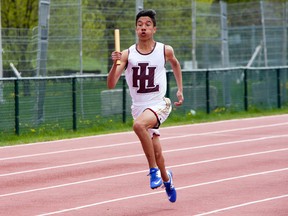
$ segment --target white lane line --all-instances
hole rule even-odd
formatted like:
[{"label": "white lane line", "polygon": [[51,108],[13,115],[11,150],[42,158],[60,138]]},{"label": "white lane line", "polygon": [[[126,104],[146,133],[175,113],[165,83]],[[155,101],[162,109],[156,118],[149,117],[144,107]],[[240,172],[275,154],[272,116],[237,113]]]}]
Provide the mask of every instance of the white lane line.
[{"label": "white lane line", "polygon": [[[282,114],[278,115],[272,115],[268,116],[252,117],[248,118],[234,119],[224,120],[212,122],[208,122],[193,124],[189,124],[173,126],[162,127],[161,130],[168,130],[176,128],[196,127],[204,125],[211,125],[227,123],[232,122],[240,122],[253,120],[258,121],[256,120],[270,119],[274,119],[281,118],[281,120],[286,117],[288,117],[288,114]],[[97,135],[82,137],[71,138],[59,140],[47,141],[32,143],[28,144],[8,146],[4,146],[0,148],[0,149],[11,148],[27,147],[35,145],[40,145],[47,144],[51,145],[52,144],[57,144],[62,142],[82,140],[89,139],[102,138],[100,137],[116,136],[126,134],[134,134],[134,132],[130,131],[126,132],[112,133]]]},{"label": "white lane line", "polygon": [[[69,212],[92,207],[104,204],[116,202],[131,199],[147,196],[163,193],[166,192],[163,190],[161,191],[153,192],[144,194],[140,194],[131,196],[124,197],[108,200],[100,202],[92,203],[91,204],[74,207],[72,208],[64,209],[57,211],[40,214],[37,216],[45,216],[59,214],[67,212]],[[255,173],[227,178],[217,180],[208,182],[198,183],[200,184],[189,185],[182,187],[177,187],[177,190],[181,190],[189,188],[199,187],[201,186],[219,183],[246,178],[261,175],[265,175],[273,173],[282,172],[288,171],[288,167],[285,168]],[[288,195],[284,195],[285,198]]]},{"label": "white lane line", "polygon": [[[57,169],[62,168],[66,168],[75,166],[79,166],[96,163],[108,161],[119,160],[130,158],[139,157],[141,157],[145,155],[142,153],[140,154],[129,155],[123,156],[113,157],[88,161],[81,162],[77,163],[68,164],[56,166],[46,167],[37,169],[27,170],[23,171],[0,174],[0,177],[4,177],[9,176],[23,174],[42,171]],[[163,153],[167,153],[183,151],[192,150],[198,149],[215,147],[229,145],[235,145],[240,143],[264,141],[270,139],[276,139],[286,137],[288,137],[288,135],[283,135],[281,136],[271,136],[258,138],[254,139],[250,139],[234,141],[225,142],[219,143],[200,146],[197,146],[189,147],[163,151]]]},{"label": "white lane line", "polygon": [[257,200],[236,205],[232,206],[231,206],[224,208],[219,209],[208,212],[201,213],[194,216],[203,216],[210,215],[215,213],[219,213],[220,212],[229,210],[242,207],[255,204],[264,202],[271,201],[279,199],[288,198],[288,194],[286,194],[282,195],[273,197],[265,198],[266,199]]},{"label": "white lane line", "polygon": [[[70,149],[65,150],[48,152],[35,154],[23,155],[12,157],[0,158],[0,161],[11,160],[25,158],[41,156],[56,154],[72,152],[81,151],[91,150],[94,149],[109,148],[135,144],[135,143],[139,143],[139,141],[134,141],[130,142],[126,142],[122,143],[105,145],[82,148]],[[239,131],[257,129],[269,127],[274,127],[288,125],[288,122],[284,123],[274,124],[269,125],[265,125],[249,127],[239,128],[235,129],[223,130],[209,132],[197,133],[191,133],[183,135],[167,137],[161,138],[161,140],[166,140],[175,139],[186,138],[194,136],[205,136],[214,134],[227,133]],[[281,134],[277,136],[281,137]],[[284,137],[288,135],[283,135]]]},{"label": "white lane line", "polygon": [[[120,177],[137,174],[147,172],[147,170],[140,170],[142,171],[138,171],[127,173],[119,174],[117,175],[107,176],[99,178],[91,179],[80,181],[69,183],[57,185],[46,187],[28,190],[24,191],[20,191],[6,194],[0,194],[0,197],[4,197],[28,193],[42,191],[57,188],[71,186],[75,185],[88,183],[102,180],[115,178]],[[288,151],[288,147],[284,149],[272,150],[268,151],[258,152],[240,155],[225,157],[212,159],[194,162],[169,166],[166,168],[176,168],[180,167],[197,165],[202,164],[220,161],[225,160],[247,157],[264,154],[268,154],[285,151]]]},{"label": "white lane line", "polygon": [[139,141],[133,141],[131,142],[127,142],[116,144],[105,145],[101,146],[97,146],[82,148],[71,149],[56,151],[41,153],[25,155],[17,156],[14,157],[0,158],[0,162],[1,161],[11,160],[24,158],[36,157],[48,155],[58,154],[62,153],[66,153],[79,151],[83,151],[96,149],[107,148],[119,147],[120,146],[129,145],[137,143],[139,143]]}]

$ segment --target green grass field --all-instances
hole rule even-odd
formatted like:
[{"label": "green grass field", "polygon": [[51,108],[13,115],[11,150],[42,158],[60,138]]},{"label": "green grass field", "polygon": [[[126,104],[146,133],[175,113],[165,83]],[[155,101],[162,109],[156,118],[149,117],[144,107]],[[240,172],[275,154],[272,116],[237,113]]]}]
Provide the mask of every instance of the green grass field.
[{"label": "green grass field", "polygon": [[[97,135],[102,134],[106,134],[118,132],[131,131],[132,123],[132,119],[128,117],[127,123],[124,124],[119,122],[111,122],[112,120],[103,121],[96,126],[91,126],[90,128],[80,129],[76,131],[70,130],[56,129],[54,130],[36,133],[32,131],[22,134],[18,136],[13,134],[1,134],[0,146],[19,145],[19,144],[32,143],[44,141],[49,141],[61,139],[66,139],[78,137]],[[220,109],[216,110],[209,114],[204,113],[196,113],[196,115],[193,115],[189,112],[182,114],[176,113],[178,112],[173,112],[168,119],[162,126],[163,127],[178,125],[189,124],[194,124],[206,122],[219,121],[223,120],[244,118],[264,116],[271,115],[284,114],[288,114],[288,108],[284,107],[286,108],[262,111],[258,110],[251,110],[248,112],[231,112],[224,109]]]}]

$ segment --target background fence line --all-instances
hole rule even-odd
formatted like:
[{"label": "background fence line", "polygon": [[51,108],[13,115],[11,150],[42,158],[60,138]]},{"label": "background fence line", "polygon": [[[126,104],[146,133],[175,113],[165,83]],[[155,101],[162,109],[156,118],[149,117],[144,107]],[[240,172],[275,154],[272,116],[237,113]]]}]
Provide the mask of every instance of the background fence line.
[{"label": "background fence line", "polygon": [[[76,130],[96,126],[100,126],[109,122],[126,122],[131,120],[130,112],[131,100],[123,75],[114,90],[108,90],[106,83],[107,75],[71,75],[71,76],[20,78],[4,78],[0,79],[4,87],[4,102],[0,104],[0,133],[16,133],[35,132],[59,130]],[[174,107],[172,114],[179,115],[188,115],[192,109],[198,112],[211,113],[211,112],[240,111],[246,111],[250,109],[257,109],[261,110],[286,108],[288,104],[288,67],[266,67],[262,68],[236,67],[237,68],[217,69],[207,69],[188,71],[183,71],[183,87],[185,102],[182,107]],[[167,76],[168,84],[167,95],[172,101],[176,101],[177,86],[172,71],[168,71]],[[45,91],[42,107],[37,104],[39,91]]]},{"label": "background fence line", "polygon": [[[153,8],[157,11],[158,29],[154,39],[172,45],[183,69],[191,69],[233,67],[246,66],[255,53],[255,49],[260,46],[259,51],[251,63],[252,67],[271,66],[285,66],[288,62],[288,47],[287,42],[288,20],[288,1],[269,1],[271,0],[227,4],[223,1],[214,4],[193,0],[182,0],[178,1],[166,0],[151,1],[143,0],[143,8]],[[50,18],[45,30],[49,30],[47,38],[47,60],[39,54],[44,51],[38,46],[41,32],[38,25],[31,29],[20,29],[6,28],[2,29],[3,57],[4,77],[15,76],[8,64],[13,63],[23,76],[28,77],[39,75],[39,62],[45,61],[47,69],[47,76],[53,76],[73,74],[81,72],[86,73],[99,73],[106,74],[111,63],[110,55],[114,47],[113,31],[117,26],[121,31],[121,49],[127,48],[136,41],[134,29],[135,9],[137,1],[133,0],[118,1],[94,0],[85,1],[75,0],[51,0],[50,5]]]},{"label": "background fence line", "polygon": [[[110,56],[114,48],[114,29],[119,27],[121,38],[121,49],[127,48],[136,41],[135,32],[135,14],[142,2],[144,8],[154,8],[157,13],[157,32],[154,39],[172,46],[183,70],[183,79],[185,102],[183,107],[173,109],[175,114],[187,115],[191,109],[208,113],[228,110],[233,111],[280,108],[287,106],[287,81],[288,45],[287,41],[288,21],[288,2],[268,0],[228,4],[223,1],[211,3],[205,3],[195,0],[125,0],[121,1],[115,0],[56,0],[46,1],[40,0],[39,23],[30,29],[16,28],[1,28],[3,71],[0,75],[0,133],[19,133],[77,129],[104,125],[108,122],[125,122],[130,120],[130,110],[131,100],[123,76],[115,90],[108,90],[106,84],[107,73],[112,63]],[[168,95],[172,100],[176,100],[176,83],[170,71],[167,75],[168,83]],[[18,69],[22,77],[16,78],[10,63]],[[168,64],[166,69],[171,70]]]}]

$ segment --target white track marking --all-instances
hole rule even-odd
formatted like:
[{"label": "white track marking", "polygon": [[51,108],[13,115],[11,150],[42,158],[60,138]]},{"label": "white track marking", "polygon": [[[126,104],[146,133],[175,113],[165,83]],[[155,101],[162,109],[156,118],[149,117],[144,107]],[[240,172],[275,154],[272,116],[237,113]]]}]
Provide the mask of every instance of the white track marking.
[{"label": "white track marking", "polygon": [[[207,122],[203,123],[191,124],[180,125],[176,126],[162,127],[161,130],[168,130],[176,128],[196,127],[203,125],[211,125],[220,124],[228,122],[248,121],[252,120],[265,119],[273,119],[286,117],[288,116],[287,114],[284,114],[280,115],[273,115],[269,116],[255,117],[238,119],[222,120],[223,121]],[[79,140],[92,139],[100,137],[115,136],[126,134],[134,134],[134,132],[130,131],[127,132],[111,133],[99,135],[90,136],[73,138],[64,139],[60,140],[46,141],[28,144],[19,145],[7,146],[0,147],[0,150],[5,148],[9,148],[26,147],[33,145],[39,145],[47,144],[51,145],[53,143],[57,144],[63,142]]]},{"label": "white track marking", "polygon": [[[147,170],[142,170],[140,171],[126,173],[98,178],[85,180],[81,181],[63,184],[40,188],[29,190],[16,192],[5,194],[0,195],[0,197],[4,197],[28,193],[41,191],[46,190],[63,187],[75,185],[88,183],[92,182],[97,181],[114,178],[143,173],[147,172]],[[225,160],[235,159],[240,158],[258,155],[265,154],[269,154],[277,152],[288,151],[288,147],[284,149],[273,150],[260,152],[246,154],[233,156],[218,158],[208,160],[193,162],[184,164],[180,164],[171,166],[167,166],[167,168],[175,168],[179,167],[190,166],[208,163]]]},{"label": "white track marking", "polygon": [[[35,157],[39,156],[50,155],[55,154],[72,152],[79,151],[83,151],[95,149],[108,148],[117,147],[126,145],[130,145],[135,144],[140,142],[138,141],[133,141],[131,142],[127,142],[115,144],[106,145],[82,148],[70,149],[65,150],[48,152],[42,153],[33,154],[17,156],[14,157],[0,158],[0,161],[11,160],[23,158]],[[265,125],[249,127],[233,129],[208,132],[199,133],[193,134],[195,133],[191,133],[184,135],[174,136],[161,138],[161,140],[165,140],[176,139],[185,138],[195,136],[204,136],[213,134],[226,133],[234,132],[239,131],[255,129],[270,127],[275,127],[279,126],[288,125],[288,122],[284,123],[274,124],[269,125]],[[281,136],[280,134],[279,137]]]},{"label": "white track marking", "polygon": [[25,155],[17,156],[14,157],[0,158],[0,161],[11,160],[24,158],[35,157],[49,155],[64,153],[74,152],[79,151],[83,151],[95,149],[108,148],[118,147],[121,146],[135,144],[140,142],[138,141],[134,141],[130,142],[126,142],[117,144],[112,144],[108,145],[98,146],[82,148],[71,149],[56,151],[41,153]]},{"label": "white track marking", "polygon": [[[111,176],[107,176],[95,179],[84,180],[82,181],[59,185],[55,185],[50,187],[43,188],[39,188],[32,190],[23,191],[7,194],[0,195],[0,197],[5,197],[32,192],[42,191],[45,190],[62,187],[79,184],[82,184],[94,181],[98,181],[104,179],[114,178],[140,173],[144,173],[148,171],[146,170],[139,171],[128,173],[124,173],[116,175]],[[62,213],[95,206],[100,205],[107,203],[111,203],[135,198],[140,197],[148,196],[166,192],[164,191],[160,191],[156,192],[141,194],[137,194],[133,196],[122,197],[82,206],[66,209],[61,210],[44,214],[42,215],[50,215]],[[121,132],[119,133],[109,134],[75,138],[55,141],[43,142],[21,145],[2,147],[0,147],[0,151],[4,148],[25,148],[28,146],[48,144],[53,148],[52,144],[61,144],[62,142],[92,139],[96,139],[99,137],[106,137],[118,135],[129,134],[133,134],[133,132]],[[177,188],[179,190],[207,185],[216,183],[220,183],[226,181],[230,181],[238,179],[260,175],[265,175],[271,173],[282,172],[288,170],[288,168],[284,168],[282,169],[272,170],[264,172],[255,173],[241,176],[237,176],[229,178],[221,179],[214,181],[201,183]],[[257,117],[258,118],[240,119],[228,120],[216,122],[179,126],[167,127],[160,129],[165,131],[176,128],[196,127],[200,125],[213,125],[220,124],[224,122],[234,122],[247,121],[253,119],[258,120],[256,119],[281,118],[288,116],[286,115],[277,115],[279,116]],[[199,164],[229,159],[238,158],[283,151],[287,151],[288,149],[279,149],[265,152],[257,152],[244,155],[239,155],[222,158],[218,158],[204,161],[193,162],[188,164],[180,164],[169,167],[179,167]],[[206,133],[192,134],[181,136],[168,137],[161,139],[163,140],[176,139],[188,137],[230,132],[241,130],[244,130],[269,127],[265,125],[260,126],[220,131],[208,132]],[[89,150],[91,147],[83,148],[66,150],[51,152],[44,153],[44,155],[48,154],[48,155],[73,151]],[[127,142],[118,144],[114,144],[106,146],[96,146],[91,148],[110,148],[115,147],[118,145],[128,145],[135,144],[136,141],[132,142]],[[276,197],[272,197],[257,201],[254,201],[253,203],[272,200],[275,199],[279,199],[287,197],[286,193],[285,195],[280,196]],[[209,145],[203,146],[191,147],[194,148],[206,148],[216,146],[225,145],[225,144],[218,143],[218,144]],[[24,159],[26,157],[32,157],[41,156],[41,152],[40,154],[34,154],[30,156],[24,155]],[[264,137],[258,138],[259,140],[272,139],[272,135],[268,137]],[[184,149],[169,150],[164,152],[183,151]],[[269,124],[274,126],[287,125],[287,122],[282,124]],[[126,156],[120,157],[110,158],[113,160],[125,158]],[[280,135],[275,138],[283,137],[287,137],[287,135]],[[241,144],[244,140],[235,141]],[[139,154],[138,156],[134,155],[134,157],[142,156],[145,154]],[[83,162],[84,164],[92,162],[87,162]],[[184,148],[186,150],[191,148]],[[229,143],[227,141],[226,146]],[[101,162],[98,159],[97,162]],[[48,167],[43,169],[49,169]],[[224,209],[232,208],[228,207]],[[229,142],[231,144],[234,142]],[[16,157],[13,158],[17,159]]]},{"label": "white track marking", "polygon": [[265,198],[266,199],[257,200],[249,202],[243,203],[238,205],[230,206],[225,208],[214,210],[209,212],[201,213],[194,216],[204,216],[216,213],[219,213],[220,212],[229,210],[246,206],[255,204],[264,202],[271,201],[279,199],[286,198],[288,197],[288,194],[286,194],[282,195],[273,197]]},{"label": "white track marking", "polygon": [[[141,157],[145,154],[143,153],[140,154],[130,155],[114,157],[101,159],[76,163],[61,165],[57,166],[47,167],[36,169],[22,171],[9,173],[4,174],[0,174],[0,177],[10,176],[15,175],[29,173],[43,171],[55,169],[71,167],[84,165],[96,163],[108,161],[118,160],[137,157]],[[254,139],[250,139],[235,141],[224,142],[220,143],[198,146],[189,147],[163,151],[163,153],[166,153],[184,151],[197,149],[215,147],[227,145],[233,145],[241,143],[250,142],[254,142],[261,141],[269,139],[275,139],[284,137],[288,137],[288,135],[279,135],[275,136],[271,136],[258,138]]]},{"label": "white track marking", "polygon": [[[109,161],[125,159],[129,158],[140,157],[144,156],[143,152],[140,154],[130,155],[114,157],[101,159],[76,163],[69,164],[56,166],[40,168],[38,169],[28,170],[3,174],[0,174],[0,177],[23,174],[28,173],[43,171],[69,167],[85,165],[89,164],[102,162]],[[283,135],[281,136],[275,136],[263,137],[254,139],[250,139],[235,141],[234,141],[212,144],[202,146],[198,146],[183,148],[168,150],[163,151],[163,153],[177,152],[197,149],[214,147],[228,145],[233,145],[241,143],[261,141],[269,139],[275,139],[284,137],[288,137],[288,135]]]},{"label": "white track marking", "polygon": [[[161,191],[153,192],[144,194],[140,194],[132,196],[123,197],[104,201],[100,202],[93,203],[72,208],[46,213],[44,213],[37,216],[45,216],[59,214],[67,212],[69,212],[92,207],[104,204],[121,201],[131,199],[147,196],[155,195],[158,194],[166,192],[163,190]],[[181,190],[189,188],[199,187],[201,186],[208,185],[225,182],[228,181],[236,180],[261,175],[265,175],[278,172],[283,172],[288,171],[288,167],[284,168],[275,170],[271,170],[262,172],[255,173],[227,178],[217,180],[208,182],[198,183],[200,184],[189,185],[182,187],[177,187],[177,190]],[[285,195],[279,196],[279,198],[283,198],[287,197],[286,193]],[[267,200],[272,199],[274,198],[268,198],[263,201]]]}]

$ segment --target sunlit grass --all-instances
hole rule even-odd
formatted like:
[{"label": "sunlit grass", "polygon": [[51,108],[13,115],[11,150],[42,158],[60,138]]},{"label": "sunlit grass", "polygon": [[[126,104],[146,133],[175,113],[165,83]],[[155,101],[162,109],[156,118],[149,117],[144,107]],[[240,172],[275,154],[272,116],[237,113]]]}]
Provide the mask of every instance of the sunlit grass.
[{"label": "sunlit grass", "polygon": [[[113,133],[117,132],[132,131],[132,121],[130,117],[125,124],[121,123],[122,122],[111,119],[103,121],[98,121],[97,125],[87,120],[82,123],[86,126],[77,130],[78,131],[69,130],[62,128],[57,124],[53,125],[47,125],[46,127],[38,128],[32,128],[22,133],[18,136],[12,133],[0,133],[0,146],[16,145],[20,144],[31,143],[55,140],[72,138],[79,137]],[[162,127],[187,124],[195,124],[199,123],[234,119],[254,117],[281,114],[288,114],[288,108],[277,109],[273,110],[264,110],[252,109],[248,112],[243,111],[239,112],[228,110],[224,108],[217,108],[209,114],[202,112],[191,113],[190,111],[183,113],[173,112],[167,120]],[[92,125],[89,127],[90,123]]]}]

